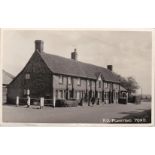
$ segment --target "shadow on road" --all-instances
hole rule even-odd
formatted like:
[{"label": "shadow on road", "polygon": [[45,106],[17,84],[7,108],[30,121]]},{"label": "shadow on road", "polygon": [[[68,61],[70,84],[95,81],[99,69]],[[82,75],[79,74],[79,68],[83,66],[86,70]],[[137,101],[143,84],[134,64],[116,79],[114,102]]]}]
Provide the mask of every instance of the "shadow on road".
[{"label": "shadow on road", "polygon": [[[119,119],[123,120],[127,119],[130,120],[128,119],[132,120],[127,123],[129,124],[136,123],[140,124],[138,123],[151,123],[151,109],[147,110],[144,110],[140,112],[136,112],[132,111],[130,112],[122,112],[119,114],[125,114],[127,115],[123,117],[118,119],[119,118],[114,118],[117,119],[119,120]],[[121,123],[120,121],[117,122]],[[115,123],[117,123],[116,121]],[[123,123],[125,122],[121,122]]]}]

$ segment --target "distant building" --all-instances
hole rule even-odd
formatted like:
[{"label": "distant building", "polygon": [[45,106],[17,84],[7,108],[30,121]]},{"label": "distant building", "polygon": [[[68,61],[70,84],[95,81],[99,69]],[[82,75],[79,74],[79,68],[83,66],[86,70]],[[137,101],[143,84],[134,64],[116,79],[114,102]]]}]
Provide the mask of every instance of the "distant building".
[{"label": "distant building", "polygon": [[8,88],[8,98],[9,102],[15,102],[16,96],[23,97],[29,96],[35,98],[43,97],[47,98],[64,99],[68,100],[71,99],[76,99],[78,100],[83,99],[87,102],[90,98],[94,97],[105,103],[118,103],[119,96],[121,96],[121,91],[123,94],[125,90],[120,90],[120,84],[119,77],[113,71],[113,66],[108,64],[107,69],[102,67],[91,64],[86,63],[78,61],[78,54],[76,48],[71,54],[71,59],[66,58],[50,54],[45,53],[43,47],[44,43],[40,40],[35,40],[35,51],[26,65],[23,69],[14,79],[10,84]]},{"label": "distant building", "polygon": [[6,103],[7,101],[7,88],[9,83],[13,80],[14,76],[4,70],[3,69],[3,74],[2,72],[3,80],[2,78],[3,82],[3,103]]}]

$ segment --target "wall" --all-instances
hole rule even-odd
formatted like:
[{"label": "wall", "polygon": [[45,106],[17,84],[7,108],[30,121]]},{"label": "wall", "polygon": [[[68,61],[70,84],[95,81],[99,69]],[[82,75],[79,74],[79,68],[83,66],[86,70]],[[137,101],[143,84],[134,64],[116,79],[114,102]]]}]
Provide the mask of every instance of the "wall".
[{"label": "wall", "polygon": [[[34,52],[30,60],[22,71],[11,83],[8,87],[8,101],[11,102],[15,102],[15,100],[16,96],[23,97],[25,97],[24,93],[24,89],[30,89],[30,97],[42,97],[52,96],[52,74],[43,61],[38,52]],[[30,79],[25,79],[26,72],[30,74]]]},{"label": "wall", "polygon": [[[62,75],[63,77],[63,83],[59,83],[59,76],[61,75],[53,75],[53,84],[55,92],[61,90],[63,94],[63,98],[74,98],[78,98],[83,96],[83,97],[87,96],[88,98],[94,96],[92,95],[96,95],[97,98],[101,98],[99,99],[106,102],[104,103],[110,103],[108,102],[114,103],[118,103],[118,99],[119,85],[111,82],[104,82],[103,81],[100,76],[97,80],[98,81],[87,79],[81,78],[81,83],[82,84],[78,85],[78,78],[76,77],[71,77],[71,84],[68,84],[68,76]],[[66,97],[66,93],[68,94],[68,92],[73,94],[69,97],[71,95],[67,95],[67,97]],[[101,82],[101,87],[99,87],[99,82]],[[105,92],[107,96],[106,98],[105,96]],[[106,84],[104,83],[107,83],[107,87],[106,88]],[[58,94],[58,93],[59,92],[55,93]],[[55,95],[58,96],[60,95]]]}]

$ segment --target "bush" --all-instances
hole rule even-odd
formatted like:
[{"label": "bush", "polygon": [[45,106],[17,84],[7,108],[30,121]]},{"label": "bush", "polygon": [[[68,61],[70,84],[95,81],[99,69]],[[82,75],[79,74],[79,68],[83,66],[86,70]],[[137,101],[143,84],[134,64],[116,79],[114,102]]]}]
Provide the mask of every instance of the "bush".
[{"label": "bush", "polygon": [[59,107],[66,107],[67,105],[66,100],[64,99],[57,99],[56,101],[56,105],[54,106]]},{"label": "bush", "polygon": [[79,105],[79,101],[77,100],[67,100],[67,107],[77,107]]},{"label": "bush", "polygon": [[78,106],[79,102],[78,100],[72,99],[68,100],[62,99],[57,99],[56,102],[56,107],[74,107]]}]

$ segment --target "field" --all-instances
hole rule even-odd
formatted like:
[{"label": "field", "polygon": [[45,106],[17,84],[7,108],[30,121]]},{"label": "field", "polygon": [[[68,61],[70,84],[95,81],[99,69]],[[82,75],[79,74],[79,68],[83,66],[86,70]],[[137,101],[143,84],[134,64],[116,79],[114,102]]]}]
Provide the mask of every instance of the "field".
[{"label": "field", "polygon": [[30,106],[32,107],[28,108],[25,106],[21,106],[17,107],[13,105],[3,105],[3,122],[30,123],[150,123],[151,119],[151,106],[150,102],[143,102],[140,104],[135,104],[129,103],[125,105],[123,104],[104,104],[91,106],[83,105],[85,106],[71,107],[59,107],[55,108],[49,107],[44,107],[43,109],[39,109],[39,107],[35,106]]}]

